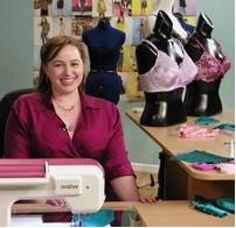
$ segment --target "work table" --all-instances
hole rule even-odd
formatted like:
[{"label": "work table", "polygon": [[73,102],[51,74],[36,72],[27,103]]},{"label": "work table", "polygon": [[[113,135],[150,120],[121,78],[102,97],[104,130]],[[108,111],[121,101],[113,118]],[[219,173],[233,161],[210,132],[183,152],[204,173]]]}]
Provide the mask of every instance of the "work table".
[{"label": "work table", "polygon": [[[133,209],[137,211],[140,216],[142,221],[141,225],[146,226],[225,226],[234,226],[235,217],[233,213],[223,218],[220,218],[200,212],[192,208],[189,201],[160,201],[151,204],[147,203],[135,202],[107,202],[104,204],[104,208],[110,208],[118,211],[123,210],[128,210]],[[48,205],[40,204],[34,204],[15,204],[12,209],[13,214],[37,213],[48,212],[67,212],[70,210],[67,208],[62,208]]]}]

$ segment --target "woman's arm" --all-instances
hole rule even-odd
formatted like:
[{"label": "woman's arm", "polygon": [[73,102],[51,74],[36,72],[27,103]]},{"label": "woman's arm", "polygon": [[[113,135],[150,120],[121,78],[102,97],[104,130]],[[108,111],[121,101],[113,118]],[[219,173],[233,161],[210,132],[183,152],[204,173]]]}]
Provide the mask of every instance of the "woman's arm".
[{"label": "woman's arm", "polygon": [[122,176],[124,177],[119,177],[114,179],[110,182],[112,187],[118,198],[122,201],[135,201],[139,200],[140,197],[136,185],[134,176]]},{"label": "woman's arm", "polygon": [[4,149],[3,156],[5,158],[29,158],[30,156],[30,136],[29,131],[30,127],[27,124],[26,110],[23,103],[16,101],[13,105],[9,114],[9,116],[6,124],[4,136],[4,146],[3,151]]},{"label": "woman's arm", "polygon": [[111,185],[113,189],[113,190],[119,199],[119,200],[124,201],[139,201],[145,203],[153,203],[157,201],[154,197],[146,197],[146,198],[141,196],[138,191],[134,176],[124,176],[122,177],[116,178],[111,181]]}]

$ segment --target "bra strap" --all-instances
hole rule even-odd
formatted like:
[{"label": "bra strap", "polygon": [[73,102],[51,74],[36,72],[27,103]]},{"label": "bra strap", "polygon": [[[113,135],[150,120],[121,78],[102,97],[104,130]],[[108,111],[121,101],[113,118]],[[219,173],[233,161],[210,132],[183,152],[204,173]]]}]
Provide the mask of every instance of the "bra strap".
[{"label": "bra strap", "polygon": [[145,43],[149,45],[147,46],[148,50],[150,50],[155,56],[159,55],[157,54],[158,50],[157,47],[151,42],[148,40],[144,39],[143,38],[142,43]]},{"label": "bra strap", "polygon": [[194,43],[196,43],[205,51],[206,51],[206,47],[195,37],[190,38],[194,41],[196,42]]}]

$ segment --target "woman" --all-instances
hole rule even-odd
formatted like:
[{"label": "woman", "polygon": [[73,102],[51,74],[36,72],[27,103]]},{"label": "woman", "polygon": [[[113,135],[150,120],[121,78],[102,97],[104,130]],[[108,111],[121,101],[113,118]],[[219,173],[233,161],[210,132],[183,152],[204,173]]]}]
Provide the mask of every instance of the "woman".
[{"label": "woman", "polygon": [[[4,157],[11,158],[89,158],[96,159],[103,167],[105,171],[105,177],[107,184],[107,194],[109,200],[109,189],[112,189],[115,195],[118,200],[138,200],[139,196],[135,183],[134,174],[127,156],[125,148],[121,123],[118,109],[110,102],[83,94],[82,90],[84,53],[80,43],[72,37],[64,36],[57,36],[50,39],[41,49],[41,64],[38,89],[38,93],[22,96],[14,102],[6,127],[5,138]],[[60,200],[49,200],[48,203],[61,206],[64,202]],[[65,220],[65,216],[61,219],[57,215],[55,221]]]}]

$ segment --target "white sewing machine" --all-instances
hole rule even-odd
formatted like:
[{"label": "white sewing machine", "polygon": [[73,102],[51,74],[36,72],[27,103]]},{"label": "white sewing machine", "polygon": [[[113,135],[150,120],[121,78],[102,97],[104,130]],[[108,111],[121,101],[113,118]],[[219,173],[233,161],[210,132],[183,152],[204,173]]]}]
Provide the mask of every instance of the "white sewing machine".
[{"label": "white sewing machine", "polygon": [[78,213],[97,212],[102,206],[105,199],[105,183],[103,170],[99,163],[91,159],[0,159],[0,227],[10,225],[11,212],[11,208],[14,202],[24,199],[63,198],[71,209],[71,213]]}]

